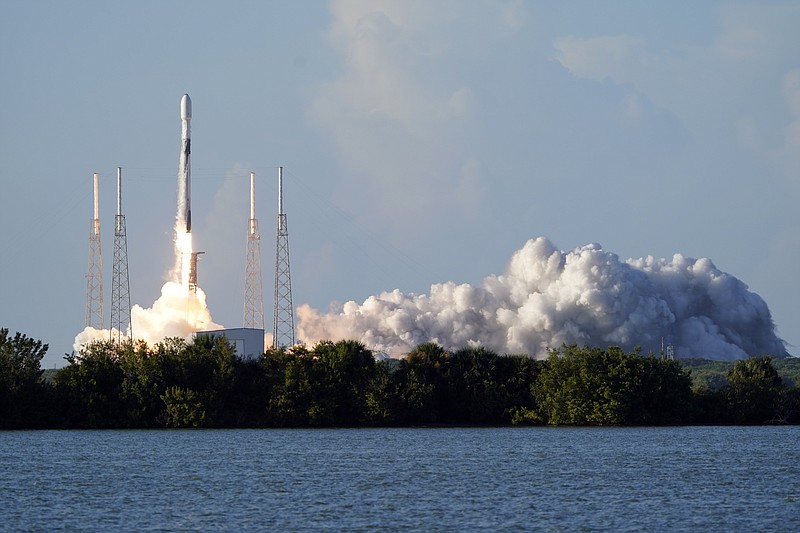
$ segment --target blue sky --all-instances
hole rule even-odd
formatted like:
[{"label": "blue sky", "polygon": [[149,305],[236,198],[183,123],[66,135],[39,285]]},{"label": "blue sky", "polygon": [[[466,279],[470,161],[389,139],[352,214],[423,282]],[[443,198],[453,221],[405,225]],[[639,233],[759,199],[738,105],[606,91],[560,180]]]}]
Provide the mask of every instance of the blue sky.
[{"label": "blue sky", "polygon": [[717,268],[740,279],[765,300],[790,353],[800,356],[800,214],[800,6],[793,2],[687,2],[656,5],[640,2],[363,1],[335,2],[11,2],[0,4],[0,159],[2,243],[0,325],[50,343],[44,366],[61,365],[84,321],[92,171],[101,173],[101,223],[107,311],[110,297],[116,166],[123,166],[132,302],[148,307],[156,299],[172,261],[172,231],[180,134],[179,102],[185,92],[193,98],[192,202],[195,249],[204,250],[198,276],[215,323],[241,327],[249,172],[256,171],[257,215],[261,226],[266,315],[270,318],[277,166],[284,166],[284,201],[290,235],[294,303],[325,311],[331,302],[360,301],[386,290],[426,294],[434,283],[449,281],[479,285],[486,276],[503,273],[512,254],[529,240],[543,235],[565,251],[593,242],[624,258],[709,257]]}]

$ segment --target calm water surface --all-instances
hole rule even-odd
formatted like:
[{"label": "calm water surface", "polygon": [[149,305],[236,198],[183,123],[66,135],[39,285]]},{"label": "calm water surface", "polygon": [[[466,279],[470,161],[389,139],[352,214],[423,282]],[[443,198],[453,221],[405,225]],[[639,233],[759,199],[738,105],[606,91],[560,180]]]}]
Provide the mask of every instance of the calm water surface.
[{"label": "calm water surface", "polygon": [[0,432],[0,530],[189,531],[225,530],[472,531],[478,530],[543,531],[800,531],[800,427],[696,427],[688,428],[519,428],[441,429],[60,431]]}]

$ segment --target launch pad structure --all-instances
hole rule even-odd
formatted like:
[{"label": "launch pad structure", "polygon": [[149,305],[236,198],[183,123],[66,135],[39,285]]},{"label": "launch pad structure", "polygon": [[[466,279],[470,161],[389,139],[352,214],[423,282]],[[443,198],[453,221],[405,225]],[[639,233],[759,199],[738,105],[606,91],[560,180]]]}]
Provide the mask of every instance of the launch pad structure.
[{"label": "launch pad structure", "polygon": [[102,261],[99,214],[99,173],[93,173],[94,208],[92,221],[90,220],[88,266],[87,275],[86,309],[85,326],[97,329],[104,329],[104,308],[102,270]]},{"label": "launch pad structure", "polygon": [[115,217],[115,228],[112,283],[110,340],[120,343],[127,336],[132,336],[131,324],[130,286],[129,277],[127,247],[127,240],[125,216],[122,212],[122,168],[117,166],[117,213]]},{"label": "launch pad structure", "polygon": [[260,252],[260,235],[258,227],[258,221],[255,216],[255,172],[250,172],[250,217],[247,224],[247,242],[244,299],[243,328],[264,329],[264,321],[263,298]]},{"label": "launch pad structure", "polygon": [[276,249],[274,295],[273,332],[273,348],[294,346],[295,342],[294,329],[294,315],[292,301],[288,231],[286,214],[283,213],[283,200],[282,175],[283,167],[278,167],[278,210],[276,234]]},{"label": "launch pad structure", "polygon": [[[178,268],[185,288],[190,294],[198,292],[197,265],[199,256],[205,252],[193,252],[191,242],[191,131],[192,103],[188,94],[183,94],[180,112],[182,127],[177,193],[178,199],[175,232],[176,251],[178,255]],[[218,330],[217,334],[229,332],[246,354],[259,345],[251,339],[260,330],[262,342],[265,324],[260,249],[260,234],[255,213],[255,172],[250,172],[250,217],[247,222],[247,241],[243,327],[230,330]],[[272,348],[294,347],[295,337],[287,217],[283,210],[283,166],[278,166],[278,208],[276,234]],[[125,216],[122,211],[122,168],[117,166],[117,206],[114,228],[114,252],[112,286],[110,340],[118,343],[133,335],[132,329],[127,237]],[[86,326],[100,330],[104,329],[103,287],[99,210],[99,173],[93,173],[94,194],[93,217],[90,222],[86,299]]]}]

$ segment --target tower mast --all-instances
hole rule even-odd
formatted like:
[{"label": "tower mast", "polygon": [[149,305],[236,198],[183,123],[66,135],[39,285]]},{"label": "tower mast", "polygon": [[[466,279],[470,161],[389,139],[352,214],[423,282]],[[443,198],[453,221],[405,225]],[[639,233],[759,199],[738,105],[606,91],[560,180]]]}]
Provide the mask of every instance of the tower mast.
[{"label": "tower mast", "polygon": [[282,167],[278,167],[278,210],[276,240],[275,283],[274,289],[273,348],[292,346],[295,344],[293,307],[292,301],[287,218],[283,212],[282,193]]},{"label": "tower mast", "polygon": [[117,212],[115,218],[115,229],[112,284],[111,317],[110,335],[112,341],[119,343],[127,336],[132,337],[131,319],[130,293],[127,248],[127,241],[125,217],[122,213],[122,168],[117,166]]},{"label": "tower mast", "polygon": [[85,325],[99,329],[103,329],[104,323],[102,264],[98,192],[99,192],[99,173],[93,173],[94,206],[93,218],[90,222],[87,279],[86,310]]},{"label": "tower mast", "polygon": [[255,172],[250,172],[250,216],[247,229],[247,250],[244,295],[244,310],[243,327],[264,329],[263,297],[260,252],[260,236],[258,228],[258,222],[255,216],[255,197],[254,192]]}]

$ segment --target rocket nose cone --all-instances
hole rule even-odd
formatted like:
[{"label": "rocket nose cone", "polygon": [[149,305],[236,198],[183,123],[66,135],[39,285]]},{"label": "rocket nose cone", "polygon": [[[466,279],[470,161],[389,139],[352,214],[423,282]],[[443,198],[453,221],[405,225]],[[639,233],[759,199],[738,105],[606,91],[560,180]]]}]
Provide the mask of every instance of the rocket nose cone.
[{"label": "rocket nose cone", "polygon": [[181,120],[190,120],[192,117],[192,109],[191,100],[188,94],[184,94],[181,100]]}]

